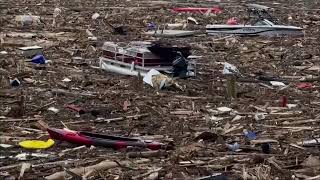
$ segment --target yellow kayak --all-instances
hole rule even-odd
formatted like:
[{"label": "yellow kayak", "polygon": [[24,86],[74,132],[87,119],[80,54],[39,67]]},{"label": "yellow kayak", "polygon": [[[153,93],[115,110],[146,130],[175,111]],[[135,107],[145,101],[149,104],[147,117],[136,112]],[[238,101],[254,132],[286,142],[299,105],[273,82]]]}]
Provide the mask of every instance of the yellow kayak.
[{"label": "yellow kayak", "polygon": [[29,149],[45,149],[49,148],[55,144],[54,140],[50,139],[46,140],[48,141],[32,140],[27,140],[19,142],[19,145],[24,148]]}]

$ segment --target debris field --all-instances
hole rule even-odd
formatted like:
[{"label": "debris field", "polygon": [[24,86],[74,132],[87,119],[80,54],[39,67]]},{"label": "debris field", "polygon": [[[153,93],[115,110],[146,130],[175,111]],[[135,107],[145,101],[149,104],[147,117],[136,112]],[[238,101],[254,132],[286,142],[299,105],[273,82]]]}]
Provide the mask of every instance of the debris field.
[{"label": "debris field", "polygon": [[[320,58],[319,41],[320,9],[316,9],[320,3],[316,0],[304,1],[284,0],[255,2],[230,0],[203,1],[181,0],[173,1],[119,0],[115,1],[99,0],[71,0],[67,1],[29,0],[0,1],[0,179],[180,179],[260,179],[319,179],[320,161],[319,157],[320,103],[319,85]],[[185,25],[179,29],[198,31],[196,36],[165,38],[160,40],[179,45],[187,45],[191,47],[193,55],[201,56],[196,62],[196,76],[184,79],[174,79],[182,88],[173,88],[156,89],[145,84],[139,76],[127,76],[98,69],[99,58],[102,54],[101,48],[104,42],[109,41],[126,45],[132,41],[155,41],[160,39],[146,34],[147,25],[152,22],[158,25],[172,23],[181,23]],[[302,27],[305,37],[264,37],[212,36],[205,34],[205,25],[210,24],[220,24],[235,16],[241,21],[245,21],[246,12],[244,6],[248,3],[256,3],[273,8],[273,13],[282,23]],[[96,146],[82,146],[63,141],[56,141],[52,147],[40,150],[26,149],[19,146],[19,142],[26,140],[48,140],[48,133],[39,125],[44,122],[53,128],[66,128],[76,131],[81,131],[151,140],[165,144],[167,148],[156,150],[133,147],[118,150]],[[43,48],[43,54],[50,62],[46,64],[33,64],[19,52],[18,48],[37,45]],[[230,77],[222,73],[225,62],[235,65],[242,75],[235,78],[235,97],[231,98],[228,93]],[[220,7],[223,13],[175,13],[170,10],[176,7],[215,7]],[[32,15],[41,17],[27,27],[17,16]],[[111,24],[115,27],[123,26],[127,33],[123,35],[114,33]],[[65,105],[73,104],[84,109],[85,113],[79,113]],[[187,21],[188,17],[196,19],[198,24]]]}]

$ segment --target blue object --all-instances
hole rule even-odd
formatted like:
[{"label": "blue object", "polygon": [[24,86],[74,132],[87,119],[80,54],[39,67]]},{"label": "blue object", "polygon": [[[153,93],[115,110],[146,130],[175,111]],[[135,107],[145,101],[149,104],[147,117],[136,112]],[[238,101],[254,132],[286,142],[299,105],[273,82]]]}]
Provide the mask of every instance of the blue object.
[{"label": "blue object", "polygon": [[40,54],[35,56],[34,56],[31,61],[32,63],[39,64],[45,64],[46,62],[46,60],[44,56]]},{"label": "blue object", "polygon": [[16,78],[14,79],[10,82],[11,86],[16,87],[20,86],[21,82]]},{"label": "blue object", "polygon": [[155,23],[151,22],[152,23],[148,23],[147,28],[149,30],[156,30],[157,26]]},{"label": "blue object", "polygon": [[251,141],[251,140],[255,140],[257,137],[256,133],[252,131],[247,131],[245,132],[244,133],[246,138]]}]

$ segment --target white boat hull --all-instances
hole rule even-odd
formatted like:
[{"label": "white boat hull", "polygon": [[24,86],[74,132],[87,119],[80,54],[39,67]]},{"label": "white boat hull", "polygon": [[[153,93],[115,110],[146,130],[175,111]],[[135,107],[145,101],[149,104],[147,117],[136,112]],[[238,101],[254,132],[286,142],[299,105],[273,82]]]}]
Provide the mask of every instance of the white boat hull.
[{"label": "white boat hull", "polygon": [[206,32],[210,35],[232,34],[236,35],[249,36],[268,36],[272,37],[287,36],[303,36],[302,28],[293,26],[284,26],[280,25],[268,26],[262,26],[242,25],[207,25],[206,28]]}]

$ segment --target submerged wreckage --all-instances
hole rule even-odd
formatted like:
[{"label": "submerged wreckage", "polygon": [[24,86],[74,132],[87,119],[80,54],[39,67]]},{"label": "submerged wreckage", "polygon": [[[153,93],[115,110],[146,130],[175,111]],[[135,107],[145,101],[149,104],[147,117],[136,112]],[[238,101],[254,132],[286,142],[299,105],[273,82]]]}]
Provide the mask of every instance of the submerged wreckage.
[{"label": "submerged wreckage", "polygon": [[272,17],[268,12],[271,8],[265,6],[254,4],[247,4],[248,8],[249,18],[251,18],[251,14],[256,17],[251,24],[231,25],[224,24],[206,25],[206,31],[209,35],[230,34],[246,36],[266,36],[270,37],[289,36],[303,36],[302,28],[294,26],[279,25],[278,20]]}]

